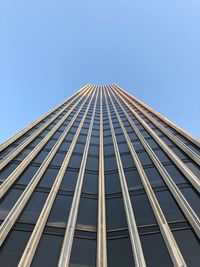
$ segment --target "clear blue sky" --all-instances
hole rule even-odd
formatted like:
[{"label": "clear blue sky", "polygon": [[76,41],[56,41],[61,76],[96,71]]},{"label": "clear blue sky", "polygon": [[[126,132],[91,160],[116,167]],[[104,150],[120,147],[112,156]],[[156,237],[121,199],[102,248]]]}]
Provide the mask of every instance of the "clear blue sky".
[{"label": "clear blue sky", "polygon": [[0,95],[1,99],[0,112],[0,143],[56,105],[87,83],[92,83],[100,85],[115,83],[127,90],[196,136],[200,136],[199,110],[200,88],[200,0],[103,0],[99,1],[91,0],[53,0],[36,0],[32,1],[22,0],[0,0]]}]

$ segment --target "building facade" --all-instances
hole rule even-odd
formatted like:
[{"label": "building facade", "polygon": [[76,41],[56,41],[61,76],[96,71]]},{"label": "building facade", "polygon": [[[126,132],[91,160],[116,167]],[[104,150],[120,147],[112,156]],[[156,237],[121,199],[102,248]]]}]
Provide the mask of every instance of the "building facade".
[{"label": "building facade", "polygon": [[200,166],[200,142],[182,129],[113,83],[113,85],[100,87],[87,84],[74,95],[0,145],[0,267],[25,267],[29,266],[40,267],[107,267],[200,267],[200,261]]}]

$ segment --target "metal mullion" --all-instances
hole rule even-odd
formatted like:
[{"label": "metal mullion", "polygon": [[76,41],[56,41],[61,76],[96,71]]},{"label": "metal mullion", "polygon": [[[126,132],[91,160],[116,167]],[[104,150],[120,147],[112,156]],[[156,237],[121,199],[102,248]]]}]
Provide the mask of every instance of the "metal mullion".
[{"label": "metal mullion", "polygon": [[150,111],[160,119],[166,123],[166,124],[170,126],[185,137],[186,138],[194,144],[200,148],[200,140],[190,134],[180,127],[175,124],[171,121],[156,111],[141,101],[124,90],[118,86],[114,84],[113,85],[114,87],[119,90],[122,91],[135,100],[135,101],[139,103],[148,110]]},{"label": "metal mullion", "polygon": [[86,165],[89,148],[91,137],[96,108],[99,91],[97,88],[97,91],[96,96],[92,117],[90,122],[90,126],[89,128],[85,146],[83,155],[81,163],[80,169],[77,180],[74,194],[70,212],[68,221],[66,229],[62,246],[59,260],[58,265],[58,267],[65,267],[69,266],[70,259],[73,242],[74,235],[79,206],[80,200],[83,181]]},{"label": "metal mullion", "polygon": [[166,245],[168,249],[170,255],[173,262],[174,266],[179,267],[187,266],[178,247],[168,224],[163,213],[148,179],[141,163],[133,146],[129,136],[123,124],[116,108],[111,97],[110,96],[110,100],[112,104],[119,122],[123,132],[125,138],[129,148],[136,167],[145,190],[157,221],[159,226]]},{"label": "metal mullion", "polygon": [[84,89],[87,88],[89,86],[88,84],[83,87],[77,92],[69,98],[56,106],[38,119],[36,120],[32,123],[24,128],[7,140],[0,145],[0,152],[2,151],[11,144],[15,141],[20,137],[30,130],[36,125],[51,114],[52,113],[58,109],[58,108],[64,104],[69,101],[77,95],[78,95],[86,90]]},{"label": "metal mullion", "polygon": [[[124,109],[123,111],[132,128],[136,134],[138,138],[144,147],[148,155],[149,155],[156,167],[166,184],[179,205],[179,206],[192,226],[194,230],[199,237],[200,239],[200,220],[197,215],[191,207],[181,192],[176,184],[166,170],[150,146],[132,121],[130,117],[127,112]],[[112,91],[112,93],[119,106],[123,109],[122,105],[116,97]]]},{"label": "metal mullion", "polygon": [[146,265],[144,256],[140,240],[136,222],[134,214],[132,207],[129,193],[124,172],[120,154],[115,134],[111,116],[110,113],[107,97],[105,93],[105,98],[106,102],[107,110],[112,137],[115,154],[119,175],[122,192],[126,215],[128,226],[133,255],[134,257],[135,266],[138,267],[146,267]]},{"label": "metal mullion", "polygon": [[47,221],[52,207],[64,175],[69,163],[72,154],[80,133],[84,122],[86,117],[94,95],[96,90],[94,90],[94,91],[88,105],[86,110],[72,142],[68,151],[65,157],[58,173],[44,205],[36,224],[27,244],[22,256],[18,265],[18,267],[27,267],[31,265],[33,258],[40,240],[42,233]]},{"label": "metal mullion", "polygon": [[200,165],[200,156],[197,154],[180,140],[167,129],[156,120],[144,110],[140,108],[137,104],[125,95],[122,93],[125,98],[138,110],[147,118],[157,127],[168,137],[180,148],[193,160],[199,165]]},{"label": "metal mullion", "polygon": [[73,118],[60,137],[40,167],[27,186],[7,216],[3,222],[0,227],[0,246],[1,246],[10,230],[14,224],[23,209],[29,200],[29,199],[34,191],[34,190],[44,174],[53,158],[60,147],[77,118],[82,108],[85,104],[91,93],[91,91],[90,91],[87,97],[81,105],[76,114]]},{"label": "metal mullion", "polygon": [[172,160],[176,165],[184,174],[191,183],[196,189],[199,193],[200,191],[200,181],[198,177],[185,165],[171,149],[164,143],[161,139],[140,117],[134,110],[123,98],[118,92],[114,89],[116,93],[122,101],[128,108],[137,119],[144,127],[153,138],[165,152]]},{"label": "metal mullion", "polygon": [[[66,110],[69,106],[70,105],[76,101],[78,97],[80,97],[81,94],[79,94],[68,103],[66,107],[65,107],[60,111],[52,118],[48,121],[40,128],[37,130],[25,140],[21,143],[5,157],[0,161],[0,170],[1,170],[12,160],[27,146],[44,130],[60,115],[62,114],[62,112]],[[84,90],[86,91],[91,87],[89,87]]]},{"label": "metal mullion", "polygon": [[106,215],[105,194],[105,184],[104,163],[104,148],[103,137],[104,139],[103,130],[103,120],[102,95],[103,87],[101,87],[100,92],[100,134],[99,155],[99,171],[98,192],[98,224],[97,245],[97,261],[96,263],[97,267],[107,267],[107,256],[106,225]]},{"label": "metal mullion", "polygon": [[25,169],[28,165],[35,157],[41,150],[44,145],[48,142],[56,131],[62,124],[67,118],[70,114],[81,101],[85,96],[86,93],[87,95],[87,90],[83,95],[66,114],[50,131],[42,140],[31,152],[20,164],[8,177],[0,186],[0,200],[2,197],[19,176]]}]

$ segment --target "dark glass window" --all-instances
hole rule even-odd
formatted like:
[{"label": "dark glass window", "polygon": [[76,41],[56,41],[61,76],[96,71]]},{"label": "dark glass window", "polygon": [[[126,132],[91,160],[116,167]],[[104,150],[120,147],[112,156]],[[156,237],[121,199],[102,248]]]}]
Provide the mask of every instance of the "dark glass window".
[{"label": "dark glass window", "polygon": [[182,193],[185,197],[188,202],[194,210],[199,217],[200,217],[200,199],[199,195],[193,188],[189,187],[187,188],[182,188],[181,191]]},{"label": "dark glass window", "polygon": [[172,262],[163,239],[160,233],[155,233],[157,234],[145,235],[140,236],[141,241],[145,258],[147,266],[150,267],[172,267],[174,266]]},{"label": "dark glass window", "polygon": [[95,267],[96,265],[96,240],[85,239],[81,238],[76,238],[75,236],[73,243],[72,251],[70,261],[70,267],[80,266]]},{"label": "dark glass window", "polygon": [[4,220],[6,216],[7,216],[9,212],[15,204],[18,199],[23,192],[22,190],[15,189],[11,189],[3,198],[1,201],[0,206],[0,219],[3,220]]},{"label": "dark glass window", "polygon": [[27,148],[23,150],[19,155],[14,158],[17,160],[23,160],[31,153],[32,149]]},{"label": "dark glass window", "polygon": [[71,143],[64,141],[66,142],[63,142],[59,148],[59,150],[66,151],[64,152],[68,151],[69,148]]},{"label": "dark glass window", "polygon": [[82,159],[82,156],[72,154],[72,157],[71,158],[68,166],[74,168],[80,168],[81,163]]},{"label": "dark glass window", "polygon": [[84,175],[84,178],[82,191],[84,192],[93,193],[97,194],[98,184],[98,175],[92,174],[86,172]]},{"label": "dark glass window", "polygon": [[174,231],[173,233],[175,237],[177,243],[184,258],[186,262],[187,266],[192,267],[199,267],[200,259],[200,252],[199,254],[200,248],[200,243],[199,241],[191,229],[186,229],[188,230],[184,230]]},{"label": "dark glass window", "polygon": [[180,220],[184,220],[185,218],[173,197],[169,191],[161,191],[155,193],[158,201],[165,216],[168,222],[176,221]]},{"label": "dark glass window", "polygon": [[185,164],[187,165],[186,166],[199,178],[200,178],[200,169],[195,163],[189,162]]},{"label": "dark glass window", "polygon": [[132,267],[136,266],[134,264],[133,256],[130,239],[128,238],[122,238],[120,239],[112,239],[107,241],[108,259],[108,266],[111,267],[123,267],[121,266],[128,267]]},{"label": "dark glass window", "polygon": [[113,144],[109,145],[104,146],[104,154],[105,156],[109,155],[113,155],[115,153],[114,149]]},{"label": "dark glass window", "polygon": [[43,234],[40,241],[37,249],[32,262],[31,266],[33,267],[37,267],[44,266],[53,267],[57,266],[59,258],[63,240],[63,236],[59,236],[47,234]]},{"label": "dark glass window", "polygon": [[128,168],[136,166],[135,165],[133,158],[131,154],[127,154],[125,155],[121,155],[122,165],[123,163],[123,168]]},{"label": "dark glass window", "polygon": [[158,158],[161,162],[169,162],[170,161],[169,157],[165,154],[166,153],[161,150],[156,150],[155,153]]},{"label": "dark glass window", "polygon": [[135,150],[137,151],[138,150],[142,150],[143,148],[143,147],[142,143],[138,140],[136,141],[134,141],[133,144]]},{"label": "dark glass window", "polygon": [[35,158],[33,161],[33,163],[42,163],[47,156],[49,152],[43,151],[39,152],[39,153]]},{"label": "dark glass window", "polygon": [[60,188],[60,189],[69,190],[70,190],[74,191],[76,184],[78,176],[78,171],[74,171],[66,170],[66,171],[63,178]]},{"label": "dark glass window", "polygon": [[49,140],[45,146],[43,147],[47,149],[52,149],[56,142],[55,140],[51,140],[50,141]]},{"label": "dark glass window", "polygon": [[61,166],[63,162],[66,155],[67,154],[57,152],[52,161],[51,160],[51,165],[57,166]]},{"label": "dark glass window", "polygon": [[155,148],[159,147],[158,146],[158,145],[152,138],[147,140],[146,140],[148,144],[149,144],[152,149]]},{"label": "dark glass window", "polygon": [[123,201],[124,200],[120,197],[116,198],[111,198],[106,200],[106,214],[107,230],[119,229],[123,228],[127,228],[127,224],[125,211]]},{"label": "dark glass window", "polygon": [[43,207],[45,202],[48,195],[47,193],[35,192],[34,192],[30,200],[23,211],[20,217],[19,216],[19,221],[32,223],[36,223],[37,220]]},{"label": "dark glass window", "polygon": [[120,143],[122,144],[118,144],[118,146],[120,153],[122,153],[129,152],[129,149],[127,144],[125,143]]},{"label": "dark glass window", "polygon": [[64,195],[58,194],[60,195],[57,195],[50,213],[47,224],[51,226],[58,227],[66,227],[67,222],[69,214],[72,201],[72,197],[70,196]]},{"label": "dark glass window", "polygon": [[99,158],[97,157],[89,157],[88,155],[86,163],[86,168],[87,170],[98,171],[99,169]]},{"label": "dark glass window", "polygon": [[106,194],[117,192],[120,192],[121,191],[120,180],[119,182],[119,177],[118,173],[114,172],[116,173],[108,174],[106,174],[105,177],[106,190]]},{"label": "dark glass window", "polygon": [[55,180],[59,170],[51,168],[48,168],[47,170],[42,177],[38,185],[40,187],[44,187],[51,188]]},{"label": "dark glass window", "polygon": [[19,164],[16,164],[12,163],[8,165],[4,168],[4,169],[0,171],[0,182],[2,182],[16,169]]},{"label": "dark glass window", "polygon": [[179,171],[177,167],[173,165],[167,165],[169,166],[164,166],[166,170],[169,174],[174,182],[178,184],[179,183],[185,183],[186,181],[186,180],[183,174]]},{"label": "dark glass window", "polygon": [[145,165],[152,164],[152,162],[149,156],[146,152],[141,152],[136,154],[138,155],[138,156],[140,160],[142,165]]},{"label": "dark glass window", "polygon": [[90,155],[94,155],[98,156],[99,154],[99,147],[98,146],[94,146],[90,145],[89,149],[89,153]]},{"label": "dark glass window", "polygon": [[10,267],[17,266],[19,262],[29,238],[31,233],[29,232],[12,230],[3,244],[0,249],[0,262],[2,267]]},{"label": "dark glass window", "polygon": [[37,171],[39,167],[32,166],[28,166],[25,171],[21,174],[16,183],[19,184],[23,184],[27,185],[33,177]]},{"label": "dark glass window", "polygon": [[164,185],[164,180],[163,182],[162,178],[159,173],[156,169],[155,167],[150,167],[152,168],[146,168],[144,169],[147,177],[152,187],[153,186],[160,186]]},{"label": "dark glass window", "polygon": [[105,157],[104,160],[105,167],[105,171],[116,170],[117,168],[117,164],[115,156],[111,156],[113,157]]},{"label": "dark glass window", "polygon": [[85,144],[76,144],[74,150],[74,152],[79,153],[83,154],[82,153],[84,152]]},{"label": "dark glass window", "polygon": [[143,188],[143,186],[141,180],[137,171],[138,170],[131,170],[129,171],[125,171],[125,175],[127,183],[127,185],[129,189],[130,190],[134,190]]},{"label": "dark glass window", "polygon": [[96,231],[97,221],[97,200],[92,198],[81,197],[80,201],[78,214],[76,228],[83,230],[89,230]]},{"label": "dark glass window", "polygon": [[154,216],[153,212],[146,194],[139,194],[137,195],[132,195],[131,197],[131,201],[133,210],[136,220],[138,226],[145,225],[156,224],[156,220]]}]

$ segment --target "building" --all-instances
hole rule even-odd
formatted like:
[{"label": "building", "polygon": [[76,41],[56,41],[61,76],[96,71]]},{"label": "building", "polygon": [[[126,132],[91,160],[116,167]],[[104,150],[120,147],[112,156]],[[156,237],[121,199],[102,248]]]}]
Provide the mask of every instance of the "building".
[{"label": "building", "polygon": [[0,146],[0,199],[0,267],[24,266],[41,267],[89,267],[93,266],[104,267],[173,267],[200,267],[200,203],[199,199],[200,183],[200,142],[182,129],[149,107],[114,84],[110,86],[99,87],[92,85],[87,85],[70,98],[62,103],[9,139]]}]

